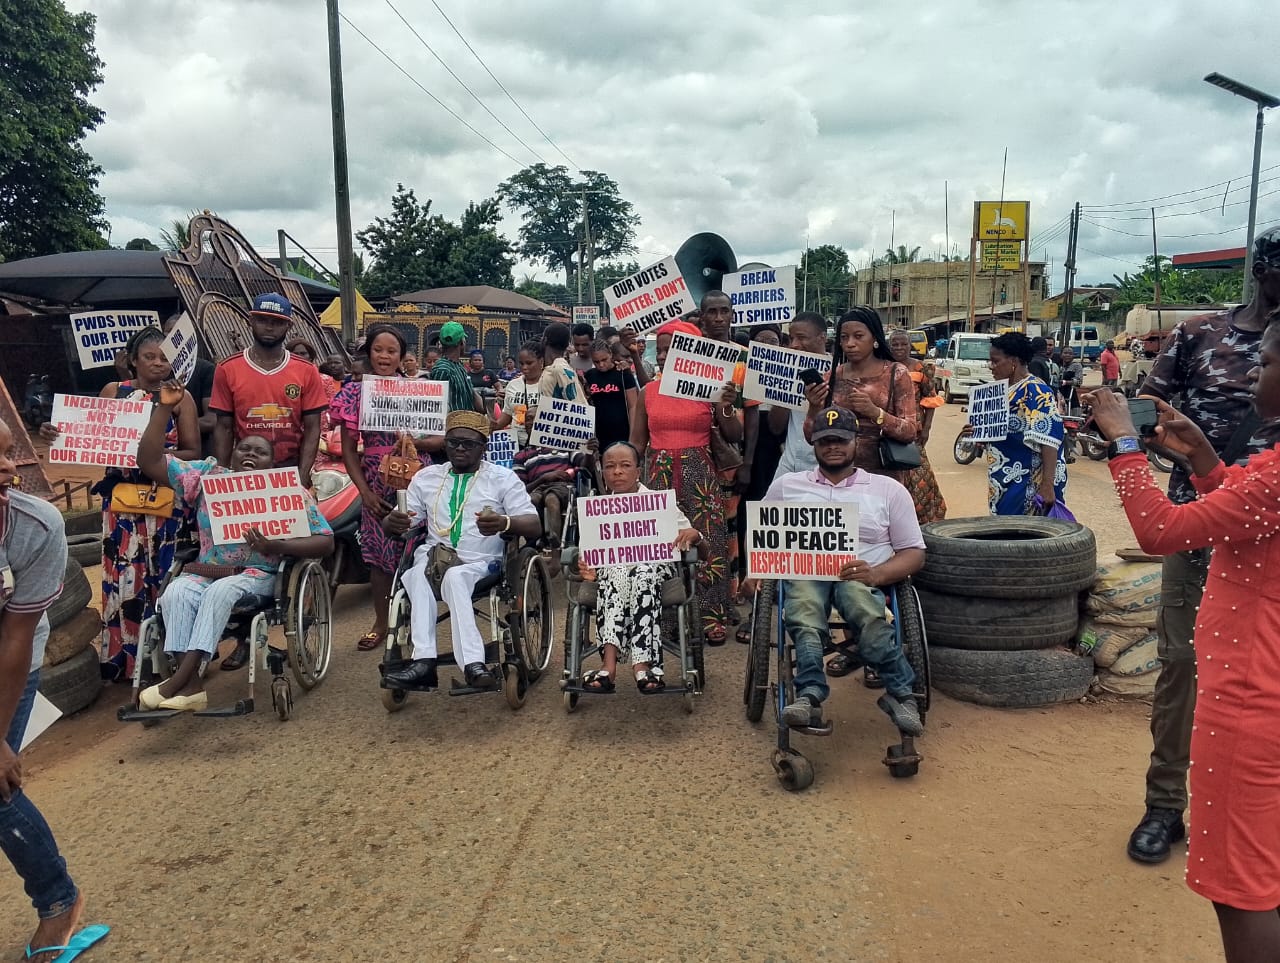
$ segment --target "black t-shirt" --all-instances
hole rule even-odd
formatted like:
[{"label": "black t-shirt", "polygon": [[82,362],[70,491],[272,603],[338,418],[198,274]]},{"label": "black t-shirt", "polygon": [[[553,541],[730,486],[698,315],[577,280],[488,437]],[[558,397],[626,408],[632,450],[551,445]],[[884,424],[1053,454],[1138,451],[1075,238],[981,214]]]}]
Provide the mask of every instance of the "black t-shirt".
[{"label": "black t-shirt", "polygon": [[487,368],[478,372],[474,371],[468,367],[467,373],[473,385],[476,390],[489,389],[496,389],[497,377],[495,373]]},{"label": "black t-shirt", "polygon": [[[199,357],[186,387],[196,407],[198,416],[202,417],[207,413],[206,400],[211,399],[216,365]],[[213,454],[212,432],[201,432],[202,451],[207,457]]]},{"label": "black t-shirt", "polygon": [[638,388],[633,372],[627,371],[601,371],[594,367],[582,375],[586,383],[587,397],[596,409],[596,434],[602,450],[613,442],[629,440],[630,424],[625,391]]}]

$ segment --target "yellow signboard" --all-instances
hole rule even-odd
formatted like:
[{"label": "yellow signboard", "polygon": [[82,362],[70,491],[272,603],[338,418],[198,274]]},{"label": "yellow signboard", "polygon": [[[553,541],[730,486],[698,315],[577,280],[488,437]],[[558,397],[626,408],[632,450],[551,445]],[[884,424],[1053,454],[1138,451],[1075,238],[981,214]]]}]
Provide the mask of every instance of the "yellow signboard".
[{"label": "yellow signboard", "polygon": [[1017,241],[984,241],[981,245],[981,267],[983,271],[1001,270],[1016,271],[1021,267],[1021,243]]},{"label": "yellow signboard", "polygon": [[975,215],[973,236],[980,241],[996,240],[1011,241],[1023,241],[1028,239],[1029,217],[1029,201],[989,201],[975,203]]}]

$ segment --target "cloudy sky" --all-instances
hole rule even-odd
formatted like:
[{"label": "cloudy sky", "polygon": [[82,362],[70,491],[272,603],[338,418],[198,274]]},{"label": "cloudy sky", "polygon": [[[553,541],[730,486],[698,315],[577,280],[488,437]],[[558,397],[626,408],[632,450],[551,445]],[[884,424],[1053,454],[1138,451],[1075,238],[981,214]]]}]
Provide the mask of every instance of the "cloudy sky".
[{"label": "cloudy sky", "polygon": [[[1053,261],[1052,290],[1061,290],[1066,216],[1076,200],[1089,207],[1081,232],[1081,281],[1098,281],[1135,268],[1151,250],[1149,207],[1156,203],[1161,254],[1244,244],[1254,106],[1202,82],[1214,70],[1280,95],[1280,71],[1256,2],[1172,0],[1139,8],[1113,0],[943,2],[690,0],[436,0],[441,8],[553,144],[525,119],[427,0],[342,0],[342,13],[413,77],[413,82],[347,24],[342,27],[354,226],[386,212],[397,181],[434,200],[433,210],[451,217],[523,166],[539,160],[608,173],[640,215],[639,261],[658,260],[697,230],[725,235],[741,259],[793,264],[806,242],[842,244],[859,266],[894,242],[922,247],[922,256],[945,251],[944,182],[949,182],[952,246],[966,249],[974,200],[1000,197],[1002,154],[1009,149],[1005,198],[1032,201],[1033,255]],[[66,0],[69,9],[94,11],[105,80],[94,97],[108,117],[86,145],[101,166],[114,243],[157,234],[172,218],[206,207],[227,217],[269,253],[281,226],[332,264],[335,252],[325,3],[314,0]],[[1280,222],[1280,133],[1277,109],[1263,149],[1258,228]],[[395,9],[511,130],[506,132],[435,60]],[[497,145],[490,146],[431,101],[415,80]],[[557,281],[546,268],[523,265],[515,271]]]}]

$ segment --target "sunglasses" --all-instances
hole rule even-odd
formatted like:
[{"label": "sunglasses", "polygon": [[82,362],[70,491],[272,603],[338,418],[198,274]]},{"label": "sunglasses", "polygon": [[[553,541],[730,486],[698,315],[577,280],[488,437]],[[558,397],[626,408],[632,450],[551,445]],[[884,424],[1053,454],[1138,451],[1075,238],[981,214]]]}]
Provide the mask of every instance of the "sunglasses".
[{"label": "sunglasses", "polygon": [[483,443],[475,440],[455,438],[446,438],[445,445],[447,449],[457,451],[473,451],[483,446]]}]

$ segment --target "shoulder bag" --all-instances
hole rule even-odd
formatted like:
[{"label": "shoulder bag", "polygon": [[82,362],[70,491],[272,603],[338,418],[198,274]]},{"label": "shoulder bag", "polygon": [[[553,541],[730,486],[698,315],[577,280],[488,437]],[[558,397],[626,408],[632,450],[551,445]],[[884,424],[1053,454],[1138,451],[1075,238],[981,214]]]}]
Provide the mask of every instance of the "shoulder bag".
[{"label": "shoulder bag", "polygon": [[111,491],[110,509],[113,513],[151,515],[161,517],[171,517],[174,513],[174,489],[154,483],[140,483],[125,481],[120,481],[115,483]]},{"label": "shoulder bag", "polygon": [[[919,446],[914,442],[902,442],[891,438],[882,433],[877,446],[882,467],[883,469],[905,471],[920,467],[923,462]],[[894,363],[890,369],[890,385],[887,409],[889,414],[893,414],[893,402],[896,385],[896,371],[901,365]]]},{"label": "shoulder bag", "polygon": [[386,486],[394,490],[402,491],[407,489],[413,477],[422,466],[412,439],[408,434],[401,434],[395,449],[383,456],[379,465],[379,477]]}]

